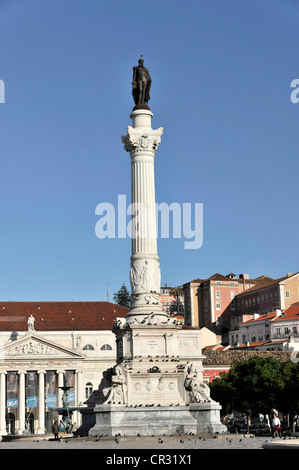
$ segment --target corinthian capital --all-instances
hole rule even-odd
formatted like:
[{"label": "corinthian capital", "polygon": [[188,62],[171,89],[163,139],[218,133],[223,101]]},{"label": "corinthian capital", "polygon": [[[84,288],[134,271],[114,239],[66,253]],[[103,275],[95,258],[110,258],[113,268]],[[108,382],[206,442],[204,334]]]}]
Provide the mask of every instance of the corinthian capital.
[{"label": "corinthian capital", "polygon": [[121,137],[125,150],[132,154],[145,153],[149,153],[154,154],[157,148],[161,141],[161,137],[163,132],[163,128],[162,127],[156,130],[151,129],[147,128],[134,128],[128,125],[127,131],[127,135]]}]

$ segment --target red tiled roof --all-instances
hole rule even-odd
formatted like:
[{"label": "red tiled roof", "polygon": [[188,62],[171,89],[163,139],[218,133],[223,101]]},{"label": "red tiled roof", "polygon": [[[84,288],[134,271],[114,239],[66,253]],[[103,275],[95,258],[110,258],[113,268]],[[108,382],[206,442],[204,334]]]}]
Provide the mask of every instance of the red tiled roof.
[{"label": "red tiled roof", "polygon": [[[230,278],[229,275],[225,276],[219,273],[214,274],[208,278],[204,279],[200,278],[194,279],[191,281],[187,283],[183,284],[183,286],[186,286],[192,283],[203,283],[209,281],[228,281],[226,282],[233,281],[238,282],[244,284],[250,284],[254,283],[258,286],[263,284],[263,283],[272,281],[276,282],[275,280],[267,276],[263,275],[253,279],[241,278],[235,277],[237,278]],[[250,291],[252,289],[247,289],[246,292]]]},{"label": "red tiled roof", "polygon": [[18,302],[10,301],[8,302],[0,302],[0,331],[27,331],[28,327],[27,322],[29,316],[32,315],[35,319],[34,327],[36,331],[67,330],[112,330],[114,319],[118,317],[125,317],[129,309],[112,303],[99,301],[81,302],[72,301],[34,302]]},{"label": "red tiled roof", "polygon": [[249,346],[245,345],[247,344],[243,344],[239,346],[238,345],[238,349],[240,348],[255,347],[270,343],[270,341],[260,341],[262,342],[249,343]]},{"label": "red tiled roof", "polygon": [[276,311],[273,311],[266,314],[261,315],[257,318],[254,318],[241,323],[239,324],[247,324],[255,322],[262,321],[267,319],[278,322],[292,320],[299,320],[299,302],[296,302],[289,307],[283,311],[282,311],[280,315],[276,315]]},{"label": "red tiled roof", "polygon": [[241,322],[240,325],[245,324],[249,324],[260,321],[268,319],[274,319],[276,315],[276,314],[275,310],[274,312],[270,312],[266,314],[260,315],[259,316],[259,317],[248,320],[244,322]]},{"label": "red tiled roof", "polygon": [[249,294],[254,291],[268,287],[272,286],[273,285],[278,284],[283,281],[288,279],[292,276],[285,276],[281,278],[277,279],[272,279],[265,276],[264,275],[262,279],[256,278],[258,279],[252,280],[254,281],[258,280],[258,283],[254,286],[241,293],[236,295],[236,297],[244,296],[249,293]]},{"label": "red tiled roof", "polygon": [[282,312],[282,315],[277,317],[278,318],[274,318],[273,321],[290,320],[299,320],[299,302],[296,302]]}]

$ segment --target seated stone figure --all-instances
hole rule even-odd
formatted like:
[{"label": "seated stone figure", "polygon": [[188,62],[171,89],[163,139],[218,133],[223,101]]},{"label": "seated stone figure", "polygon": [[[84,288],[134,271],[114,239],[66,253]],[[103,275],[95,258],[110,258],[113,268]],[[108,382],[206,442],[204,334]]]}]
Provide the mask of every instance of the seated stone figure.
[{"label": "seated stone figure", "polygon": [[187,373],[184,384],[186,390],[189,392],[190,402],[198,403],[203,401],[204,402],[212,402],[210,395],[210,389],[208,385],[204,382],[199,379],[197,370],[192,363],[187,369]]}]

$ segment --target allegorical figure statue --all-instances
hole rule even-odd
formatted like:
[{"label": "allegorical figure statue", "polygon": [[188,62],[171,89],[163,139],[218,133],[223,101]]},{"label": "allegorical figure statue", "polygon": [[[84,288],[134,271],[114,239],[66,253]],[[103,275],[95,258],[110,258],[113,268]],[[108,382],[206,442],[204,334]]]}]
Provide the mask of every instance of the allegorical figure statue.
[{"label": "allegorical figure statue", "polygon": [[133,67],[133,72],[132,93],[135,105],[148,103],[150,98],[151,78],[148,69],[144,65],[144,61],[141,56],[138,62],[138,66]]}]

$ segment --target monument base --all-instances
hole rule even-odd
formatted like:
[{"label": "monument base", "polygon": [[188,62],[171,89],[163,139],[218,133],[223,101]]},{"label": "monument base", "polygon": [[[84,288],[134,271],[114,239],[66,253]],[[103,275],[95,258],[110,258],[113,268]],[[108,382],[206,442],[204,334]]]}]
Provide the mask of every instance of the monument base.
[{"label": "monument base", "polygon": [[184,406],[153,406],[155,407],[143,406],[131,407],[120,405],[96,405],[92,411],[87,409],[83,411],[83,425],[81,431],[92,437],[105,436],[134,436],[138,435],[143,436],[153,435],[158,436],[165,435],[202,434],[222,434],[227,432],[227,427],[220,423],[220,412],[221,406],[217,403],[214,402],[210,403],[194,403]]}]

